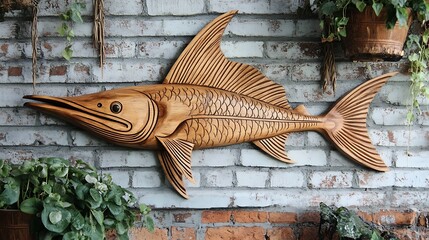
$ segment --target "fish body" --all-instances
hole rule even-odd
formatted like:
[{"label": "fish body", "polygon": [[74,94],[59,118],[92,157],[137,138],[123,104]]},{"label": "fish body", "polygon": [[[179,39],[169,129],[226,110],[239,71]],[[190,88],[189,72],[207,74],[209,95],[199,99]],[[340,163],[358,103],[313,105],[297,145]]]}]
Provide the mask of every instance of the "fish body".
[{"label": "fish body", "polygon": [[181,196],[188,198],[182,177],[194,182],[191,169],[191,156],[193,149],[210,148],[246,142],[252,142],[264,152],[281,161],[288,163],[294,162],[286,155],[285,143],[290,133],[300,131],[316,131],[322,134],[349,158],[365,166],[380,171],[386,171],[387,167],[381,159],[369,138],[366,126],[366,119],[369,105],[377,92],[394,73],[386,74],[368,81],[354,89],[337,101],[327,113],[319,116],[311,116],[302,105],[292,109],[287,100],[284,88],[268,79],[254,67],[245,64],[229,61],[220,50],[220,43],[225,27],[236,12],[232,11],[220,16],[207,25],[191,42],[176,61],[162,84],[140,86],[117,89],[75,97],[25,96],[25,98],[41,101],[45,103],[28,102],[24,105],[65,120],[118,145],[135,148],[156,150],[162,167],[168,180]]}]

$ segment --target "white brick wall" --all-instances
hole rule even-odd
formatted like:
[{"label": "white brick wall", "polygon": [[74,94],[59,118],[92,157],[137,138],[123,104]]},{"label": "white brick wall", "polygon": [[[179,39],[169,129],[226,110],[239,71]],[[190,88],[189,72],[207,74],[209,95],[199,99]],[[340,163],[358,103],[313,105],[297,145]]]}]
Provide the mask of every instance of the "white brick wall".
[{"label": "white brick wall", "polygon": [[[320,86],[320,65],[319,20],[295,15],[295,11],[305,1],[297,0],[185,0],[181,1],[157,0],[131,0],[124,4],[120,1],[108,0],[106,6],[106,24],[107,62],[102,75],[91,42],[91,7],[84,11],[84,24],[76,24],[74,46],[75,56],[70,63],[61,59],[61,52],[65,43],[56,31],[61,22],[55,17],[65,9],[64,1],[42,1],[39,17],[39,84],[33,90],[31,75],[31,52],[29,24],[15,14],[6,16],[6,20],[0,23],[0,157],[17,163],[34,157],[59,156],[72,160],[80,158],[95,165],[104,172],[110,173],[117,183],[134,191],[142,201],[159,208],[204,208],[286,206],[293,208],[317,207],[320,201],[344,206],[427,208],[429,195],[429,123],[428,100],[422,100],[424,115],[417,118],[416,124],[409,129],[405,124],[408,82],[406,61],[358,63],[347,61],[337,46],[337,66],[338,72],[337,93],[322,93]],[[227,147],[193,151],[192,164],[195,185],[185,181],[191,199],[185,200],[177,195],[168,183],[153,151],[122,148],[108,143],[54,118],[23,107],[22,96],[30,94],[61,96],[72,96],[139,84],[156,84],[162,82],[172,64],[196,33],[205,25],[221,13],[237,8],[239,12],[227,28],[221,46],[227,57],[255,66],[275,82],[284,86],[292,106],[304,104],[311,114],[321,114],[343,94],[369,78],[391,71],[401,71],[377,95],[369,110],[368,125],[371,139],[391,171],[384,173],[375,172],[348,160],[323,137],[313,132],[291,134],[286,144],[287,154],[297,163],[287,164],[276,160],[247,143]],[[18,23],[20,30],[14,29]]]}]

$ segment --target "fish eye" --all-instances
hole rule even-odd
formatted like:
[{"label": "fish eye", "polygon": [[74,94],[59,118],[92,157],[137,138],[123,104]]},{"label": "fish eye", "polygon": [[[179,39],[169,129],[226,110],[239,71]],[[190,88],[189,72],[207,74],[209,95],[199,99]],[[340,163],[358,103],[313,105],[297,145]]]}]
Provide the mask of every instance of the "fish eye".
[{"label": "fish eye", "polygon": [[117,101],[113,102],[110,106],[110,108],[111,112],[116,113],[120,113],[122,110],[122,104],[119,102],[115,102]]},{"label": "fish eye", "polygon": [[101,108],[99,107],[102,107],[102,103],[98,103],[97,106],[97,107]]}]

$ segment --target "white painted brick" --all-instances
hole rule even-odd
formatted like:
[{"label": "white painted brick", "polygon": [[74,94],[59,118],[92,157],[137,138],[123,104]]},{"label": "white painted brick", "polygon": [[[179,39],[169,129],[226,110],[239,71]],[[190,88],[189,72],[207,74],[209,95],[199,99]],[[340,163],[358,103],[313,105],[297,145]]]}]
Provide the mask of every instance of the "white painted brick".
[{"label": "white painted brick", "polygon": [[397,151],[395,152],[396,158],[396,167],[417,168],[429,168],[429,151],[419,151],[415,150],[417,151],[409,151],[411,152],[403,151]]},{"label": "white painted brick", "polygon": [[407,109],[401,109],[389,107],[387,108],[382,108],[378,107],[373,109],[371,113],[371,117],[374,122],[379,125],[407,125],[406,117],[407,113]]},{"label": "white painted brick", "polygon": [[357,172],[358,182],[358,186],[361,188],[376,188],[387,187],[391,187],[395,185],[395,173],[394,171],[382,172],[377,172],[365,170],[363,171],[359,171]]},{"label": "white painted brick", "polygon": [[295,13],[300,5],[301,1],[289,0],[240,0],[236,1],[222,0],[209,0],[209,12],[219,12],[221,13],[229,11],[232,9],[235,9],[239,10],[239,13],[243,13],[250,14],[250,13],[257,14],[278,14],[282,13],[286,14]]},{"label": "white painted brick", "polygon": [[[192,175],[195,181],[194,183],[190,181],[187,179],[184,180],[185,186],[187,188],[200,188],[201,186],[201,174],[198,170],[192,169]],[[161,174],[164,175],[164,174],[163,170]]]},{"label": "white painted brick", "polygon": [[203,176],[204,186],[209,187],[231,187],[233,186],[234,178],[232,169],[218,169],[212,168],[211,170],[203,172]]},{"label": "white painted brick", "polygon": [[124,188],[126,188],[130,187],[130,183],[129,185],[130,180],[130,176],[128,171],[110,170],[101,171],[103,172],[101,173],[110,174],[112,178],[112,180],[113,182],[120,186]]},{"label": "white painted brick", "polygon": [[93,68],[93,73],[94,81],[111,82],[117,83],[126,82],[131,82],[160,81],[165,75],[165,66],[158,63],[146,62],[143,60],[125,61],[127,60],[109,60],[105,66],[104,65],[103,74],[100,68]]},{"label": "white painted brick", "polygon": [[425,170],[395,170],[395,186],[400,187],[420,188],[418,187],[428,188],[429,186],[429,171]]},{"label": "white painted brick", "polygon": [[[59,19],[56,21],[52,21],[52,19],[39,19],[38,22],[38,35],[42,37],[59,37],[58,29],[59,29],[62,23]],[[75,36],[78,37],[88,37],[92,36],[92,30],[93,24],[90,22],[85,22],[83,23],[79,23],[72,26],[73,31]],[[62,41],[65,41],[65,39],[61,37]]]},{"label": "white painted brick", "polygon": [[140,0],[129,0],[125,3],[122,1],[110,0],[106,0],[104,3],[106,15],[141,15],[143,12],[143,2]]},{"label": "white painted brick", "polygon": [[418,146],[423,147],[429,145],[429,129],[423,128],[419,130],[408,130],[404,129],[396,130],[377,130],[373,129],[369,130],[370,137],[374,145],[387,146]]},{"label": "white painted brick", "polygon": [[294,29],[295,25],[292,20],[280,20],[250,19],[246,19],[238,18],[232,20],[228,26],[225,31],[227,33],[231,33],[235,35],[244,36],[256,36],[279,37],[292,37],[294,34]]},{"label": "white painted brick", "polygon": [[0,44],[1,48],[0,49],[0,60],[5,61],[9,61],[14,59],[29,58],[31,57],[32,52],[31,47],[31,43],[27,42],[12,42],[8,43],[2,41]]},{"label": "white painted brick", "polygon": [[148,0],[146,1],[148,13],[150,15],[190,15],[204,13],[205,11],[205,5],[204,0]]},{"label": "white painted brick", "polygon": [[99,163],[101,168],[115,167],[149,167],[158,166],[158,160],[154,151],[145,150],[145,151],[141,150],[137,150],[131,149],[133,150],[103,150],[98,153],[99,159]]},{"label": "white painted brick", "polygon": [[343,171],[326,171],[324,172],[314,172],[310,174],[309,181],[309,185],[313,188],[348,188],[352,187],[353,176],[353,172]]},{"label": "white painted brick", "polygon": [[269,177],[269,173],[264,171],[252,170],[237,170],[236,172],[237,182],[237,186],[240,187],[244,187],[261,188],[265,187],[267,183]]},{"label": "white painted brick", "polygon": [[351,160],[338,151],[334,150],[335,151],[330,151],[330,162],[329,160],[330,166],[337,167],[359,168],[362,167],[354,161]]},{"label": "white painted brick", "polygon": [[286,168],[290,167],[303,166],[309,165],[310,166],[325,166],[327,163],[326,153],[321,150],[291,150],[287,152],[290,158],[296,162],[293,164],[289,164],[276,160],[270,156],[266,154],[261,151],[252,149],[242,149],[241,154],[241,163],[245,166],[271,167]]},{"label": "white painted brick", "polygon": [[147,41],[139,43],[137,47],[138,49],[138,56],[144,58],[154,58],[173,59],[177,59],[180,54],[183,50],[188,42],[182,41],[168,41],[160,40],[162,41],[157,40],[159,41]]},{"label": "white painted brick", "polygon": [[303,20],[297,21],[296,25],[296,29],[295,36],[300,37],[306,37],[319,38],[321,35],[321,31],[319,26],[319,20],[316,20],[313,19],[309,20]]},{"label": "white painted brick", "polygon": [[[136,43],[132,40],[127,40],[123,39],[121,40],[109,40],[105,41],[106,57],[107,58],[119,58],[117,57],[124,58],[132,58],[136,56]],[[97,54],[93,49],[88,49],[86,50],[91,51]]]},{"label": "white painted brick", "polygon": [[326,146],[330,145],[327,139],[325,138],[320,134],[316,132],[309,131],[307,134],[308,138],[307,146],[315,146],[317,147]]},{"label": "white painted brick", "polygon": [[[70,7],[70,2],[66,1],[56,0],[52,0],[50,1],[40,1],[39,6],[39,12],[38,16],[56,16],[56,17],[63,12],[69,7]],[[84,0],[86,7],[82,12],[82,15],[91,15],[93,11],[92,5],[92,1],[88,0]]]},{"label": "white painted brick", "polygon": [[[410,98],[410,94],[408,90],[409,86],[404,84],[395,83],[395,84],[389,82],[381,89],[379,94],[381,99],[385,102],[395,105],[407,105]],[[423,101],[419,101],[419,102],[423,104]]]},{"label": "white painted brick", "polygon": [[194,36],[208,23],[213,19],[208,20],[196,19],[181,19],[179,20],[173,19],[171,20],[167,20],[163,22],[163,30],[162,34],[168,36]]},{"label": "white painted brick", "polygon": [[68,145],[67,135],[66,131],[60,129],[44,128],[12,128],[0,128],[0,145],[6,146],[23,145],[33,145],[37,146],[44,145],[59,145],[61,146]]},{"label": "white painted brick", "polygon": [[76,131],[71,131],[71,133],[70,134],[73,146],[107,146],[108,144],[106,141],[101,139],[97,136],[87,131],[81,130],[74,130]]},{"label": "white painted brick", "polygon": [[290,70],[291,66],[287,64],[265,64],[261,69],[264,75],[268,77],[269,79],[278,83],[283,82],[290,79]]},{"label": "white painted brick", "polygon": [[214,148],[216,149],[194,150],[192,154],[192,166],[208,166],[213,167],[234,166],[238,162],[239,156],[239,149],[218,149]]},{"label": "white painted brick", "polygon": [[132,176],[132,187],[140,188],[144,188],[159,187],[162,185],[162,180],[161,182],[162,177],[159,172],[155,171],[149,171],[145,170],[143,171],[139,171],[135,170]]},{"label": "white painted brick", "polygon": [[107,18],[105,21],[105,31],[106,37],[118,36],[119,37],[145,36],[163,36],[163,20],[151,20],[136,18],[132,18],[128,17],[126,18],[119,18],[121,19],[113,18],[114,19]]},{"label": "white painted brick", "polygon": [[290,133],[286,141],[286,152],[288,152],[289,146],[297,147],[301,147],[305,146],[305,144],[306,132],[293,132],[295,133]]},{"label": "white painted brick", "polygon": [[293,81],[320,81],[321,77],[320,72],[321,64],[319,63],[303,63],[295,65],[291,68],[291,77]]},{"label": "white painted brick", "polygon": [[426,200],[429,199],[429,191],[414,190],[406,190],[408,191],[404,191],[400,192],[396,191],[395,192],[392,196],[391,202],[388,204],[392,206],[392,207],[396,207],[409,208],[410,206],[414,206],[429,207],[429,201]]},{"label": "white painted brick", "polygon": [[271,175],[271,187],[290,187],[301,188],[305,186],[305,177],[303,173],[298,171],[295,172],[293,171],[272,170]]},{"label": "white painted brick", "polygon": [[3,38],[7,39],[14,35],[15,30],[14,26],[16,25],[16,21],[12,21],[6,20],[8,21],[4,21],[0,22],[0,39],[4,39]]},{"label": "white painted brick", "polygon": [[18,126],[35,125],[36,123],[36,117],[37,115],[35,111],[29,109],[19,108],[3,108],[1,109],[0,110],[0,126]]},{"label": "white painted brick", "polygon": [[263,42],[235,41],[224,41],[222,42],[221,43],[221,48],[224,54],[227,58],[244,58],[263,57]]},{"label": "white painted brick", "polygon": [[282,59],[299,60],[312,59],[316,59],[320,58],[321,54],[321,46],[319,42],[292,42],[266,42],[267,54],[268,57],[274,59]]}]

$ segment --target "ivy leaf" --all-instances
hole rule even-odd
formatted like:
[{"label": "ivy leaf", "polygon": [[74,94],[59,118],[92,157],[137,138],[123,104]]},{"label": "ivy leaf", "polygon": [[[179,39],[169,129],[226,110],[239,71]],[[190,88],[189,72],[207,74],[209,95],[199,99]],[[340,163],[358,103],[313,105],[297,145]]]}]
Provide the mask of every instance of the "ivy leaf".
[{"label": "ivy leaf", "polygon": [[418,61],[419,57],[420,56],[416,53],[411,53],[413,54],[410,54],[408,58],[410,62]]},{"label": "ivy leaf", "polygon": [[377,17],[378,16],[379,16],[380,13],[383,7],[383,3],[379,2],[377,2],[373,1],[372,7]]},{"label": "ivy leaf", "polygon": [[365,10],[366,4],[366,3],[362,1],[356,1],[355,5],[357,9],[361,12],[363,12],[364,8]]},{"label": "ivy leaf", "polygon": [[324,15],[330,16],[334,14],[338,9],[334,1],[329,1],[325,3],[320,7],[320,12],[323,16]]},{"label": "ivy leaf", "polygon": [[70,61],[73,55],[73,49],[72,51],[71,46],[68,46],[63,50],[62,55],[67,61]]},{"label": "ivy leaf", "polygon": [[408,17],[408,13],[406,9],[407,8],[397,8],[396,11],[396,16],[398,20],[400,26],[406,26],[407,24]]}]

